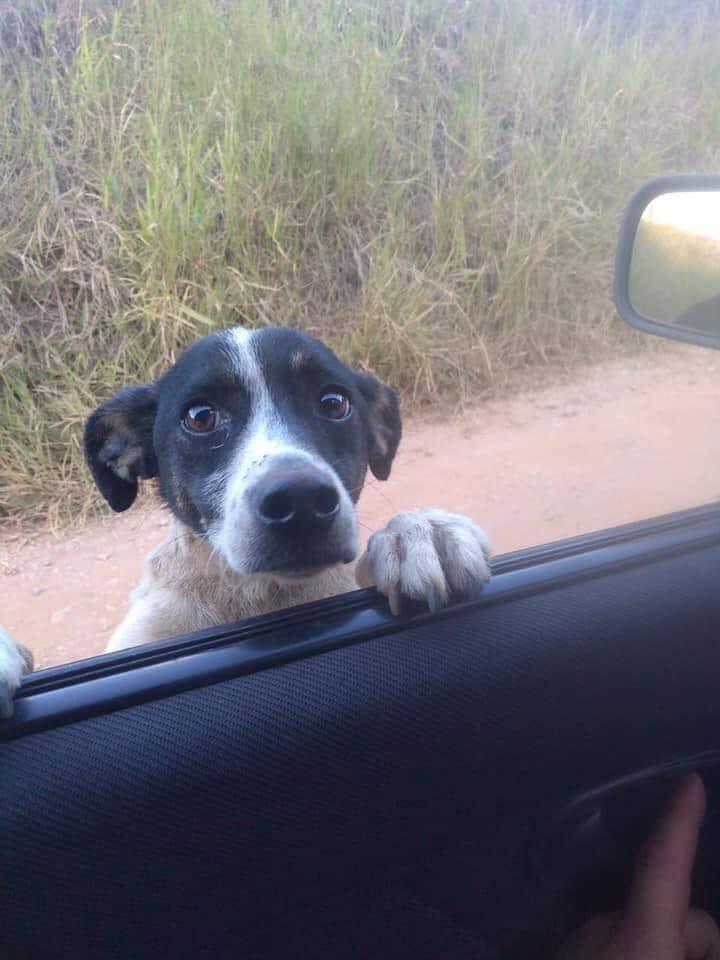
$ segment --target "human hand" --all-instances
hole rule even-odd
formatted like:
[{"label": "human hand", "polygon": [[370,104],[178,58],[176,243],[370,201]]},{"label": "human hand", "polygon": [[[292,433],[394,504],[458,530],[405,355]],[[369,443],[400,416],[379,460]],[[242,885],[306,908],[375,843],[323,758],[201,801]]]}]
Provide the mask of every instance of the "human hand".
[{"label": "human hand", "polygon": [[705,813],[706,801],[704,788],[700,776],[692,775],[683,781],[638,857],[629,900],[623,914],[597,916],[565,943],[558,955],[558,960],[720,960],[720,932],[714,920],[705,912],[690,909],[690,886],[700,827]]}]

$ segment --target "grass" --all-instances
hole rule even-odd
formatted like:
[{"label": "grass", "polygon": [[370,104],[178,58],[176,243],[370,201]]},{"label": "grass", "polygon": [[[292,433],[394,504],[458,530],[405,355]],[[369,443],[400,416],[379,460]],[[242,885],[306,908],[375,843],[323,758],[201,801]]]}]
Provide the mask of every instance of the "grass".
[{"label": "grass", "polygon": [[[717,298],[720,288],[720,242],[702,234],[696,234],[668,224],[641,221],[637,234],[631,263],[630,296],[634,307],[646,317],[668,324],[682,323],[684,314],[692,307]],[[717,318],[717,312],[711,309],[708,316]],[[707,207],[707,194],[704,198]]]},{"label": "grass", "polygon": [[231,324],[288,323],[322,335],[348,361],[378,374],[401,390],[407,407],[468,401],[508,371],[602,355],[632,341],[614,316],[610,300],[611,264],[621,209],[629,192],[646,176],[669,170],[716,169],[720,158],[720,63],[716,55],[717,2],[645,4],[622,0],[364,0],[28,0],[0,5],[0,518],[61,522],[96,508],[80,446],[83,420],[96,403],[125,383],[150,380],[195,337]]}]

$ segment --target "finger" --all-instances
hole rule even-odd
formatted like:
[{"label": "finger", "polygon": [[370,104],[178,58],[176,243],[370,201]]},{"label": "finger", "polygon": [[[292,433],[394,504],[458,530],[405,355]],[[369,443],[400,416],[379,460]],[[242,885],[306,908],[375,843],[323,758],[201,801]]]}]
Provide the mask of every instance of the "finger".
[{"label": "finger", "polygon": [[596,915],[578,931],[571,935],[562,945],[555,960],[586,960],[597,957],[607,958],[612,957],[610,949],[613,944],[620,920],[619,915],[615,914]]},{"label": "finger", "polygon": [[705,811],[705,793],[701,779],[695,774],[684,780],[674,795],[667,810],[656,825],[650,838],[639,855],[623,928],[633,941],[642,943],[644,949],[651,955],[664,956],[671,944],[678,944],[688,916],[690,893],[690,881],[697,845],[699,831]]},{"label": "finger", "polygon": [[[622,956],[623,952],[617,953],[617,947],[622,951],[622,944],[618,944],[617,935],[620,919],[618,914],[596,915],[578,931],[571,936],[564,942],[557,955],[556,960],[587,960],[592,957],[605,957]],[[679,954],[687,960],[720,960],[720,930],[711,916],[704,911],[690,910],[684,930],[684,950]]]},{"label": "finger", "polygon": [[691,910],[684,929],[685,953],[686,960],[720,960],[720,930],[711,916],[702,910]]}]

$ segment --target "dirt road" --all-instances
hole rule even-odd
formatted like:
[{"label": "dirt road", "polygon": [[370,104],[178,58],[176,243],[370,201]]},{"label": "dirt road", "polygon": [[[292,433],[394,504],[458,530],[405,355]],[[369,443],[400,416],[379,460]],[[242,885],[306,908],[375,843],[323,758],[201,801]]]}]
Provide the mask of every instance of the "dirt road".
[{"label": "dirt road", "polygon": [[[563,383],[484,405],[440,423],[414,421],[408,424],[391,480],[384,484],[372,481],[361,498],[360,519],[365,536],[400,510],[430,505],[471,514],[488,532],[498,553],[710,502],[720,498],[720,481],[715,475],[720,463],[720,356],[710,351],[674,346],[662,354],[618,362],[569,375]],[[127,599],[140,574],[143,557],[167,532],[167,517],[161,509],[144,506],[63,538],[6,536],[0,546],[0,623],[34,649],[38,668],[100,653],[126,608]]]}]

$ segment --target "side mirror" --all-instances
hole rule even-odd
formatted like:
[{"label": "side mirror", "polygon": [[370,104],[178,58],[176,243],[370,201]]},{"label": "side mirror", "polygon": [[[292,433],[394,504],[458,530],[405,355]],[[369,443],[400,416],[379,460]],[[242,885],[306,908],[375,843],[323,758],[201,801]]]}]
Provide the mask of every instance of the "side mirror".
[{"label": "side mirror", "polygon": [[720,349],[720,176],[716,175],[661,176],[644,183],[632,197],[626,210],[619,241],[615,268],[614,297],[618,313],[632,326],[654,335]]}]

